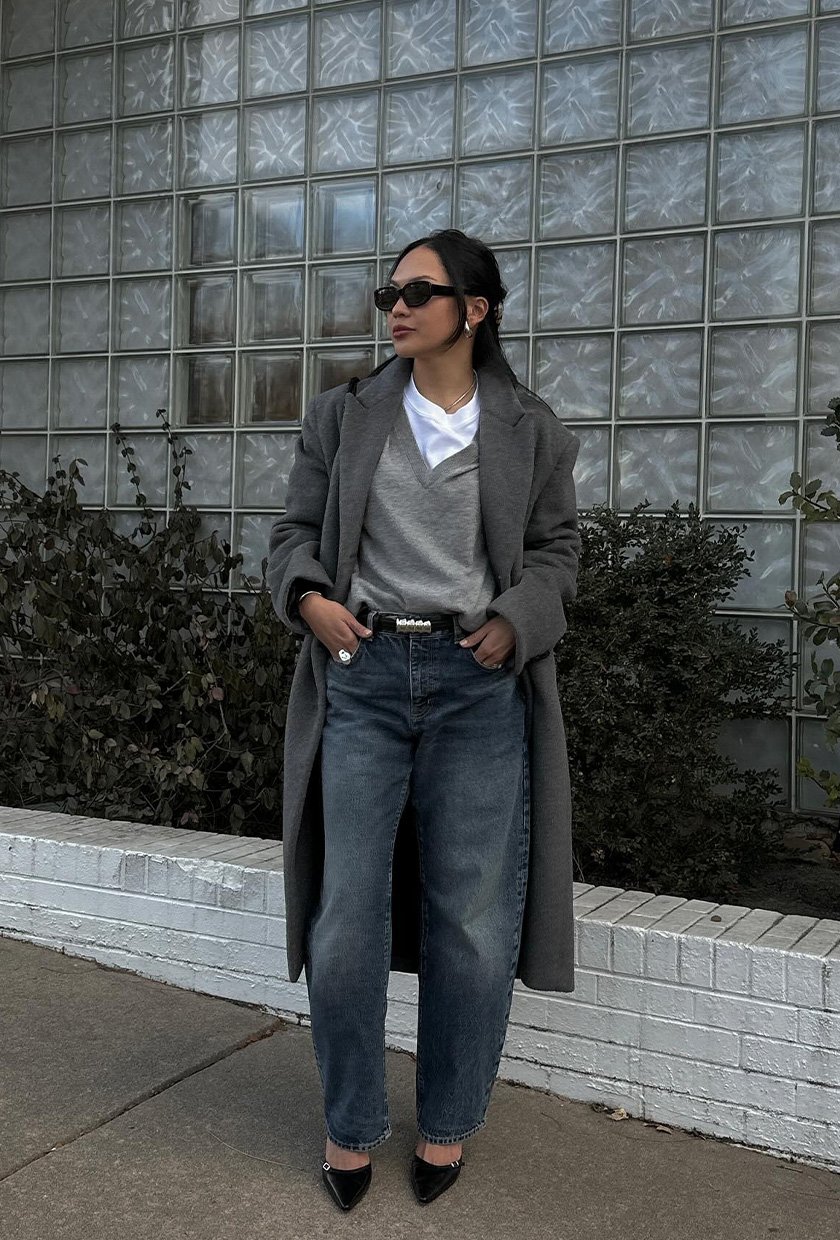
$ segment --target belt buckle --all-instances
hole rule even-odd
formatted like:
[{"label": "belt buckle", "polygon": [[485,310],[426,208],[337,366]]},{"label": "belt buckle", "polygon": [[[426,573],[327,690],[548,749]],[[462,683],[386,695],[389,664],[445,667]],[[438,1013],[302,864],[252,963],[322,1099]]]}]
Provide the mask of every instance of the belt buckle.
[{"label": "belt buckle", "polygon": [[403,618],[397,617],[396,622],[397,632],[431,632],[431,620],[409,617]]}]

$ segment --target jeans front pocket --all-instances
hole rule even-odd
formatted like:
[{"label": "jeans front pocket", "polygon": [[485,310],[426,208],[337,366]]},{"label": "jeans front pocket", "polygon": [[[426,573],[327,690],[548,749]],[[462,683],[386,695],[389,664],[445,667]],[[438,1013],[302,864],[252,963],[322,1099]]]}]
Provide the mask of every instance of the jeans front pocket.
[{"label": "jeans front pocket", "polygon": [[346,661],[333,657],[332,662],[337,665],[344,668],[348,668],[354,665],[358,660],[366,639],[359,638],[356,647],[350,652],[351,658]]},{"label": "jeans front pocket", "polygon": [[497,667],[491,666],[482,662],[477,657],[473,648],[472,647],[468,647],[469,652],[472,657],[474,662],[485,671],[495,671],[497,672],[501,670],[506,666],[504,661]]}]

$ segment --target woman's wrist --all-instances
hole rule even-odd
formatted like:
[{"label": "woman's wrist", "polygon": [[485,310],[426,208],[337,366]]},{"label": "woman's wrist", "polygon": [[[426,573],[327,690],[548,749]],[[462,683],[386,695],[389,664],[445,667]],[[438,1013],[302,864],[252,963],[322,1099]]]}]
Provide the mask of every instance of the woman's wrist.
[{"label": "woman's wrist", "polygon": [[298,600],[298,613],[304,620],[305,618],[303,604],[305,597],[312,596],[323,597],[320,591],[316,590],[308,590],[303,592],[303,593]]}]

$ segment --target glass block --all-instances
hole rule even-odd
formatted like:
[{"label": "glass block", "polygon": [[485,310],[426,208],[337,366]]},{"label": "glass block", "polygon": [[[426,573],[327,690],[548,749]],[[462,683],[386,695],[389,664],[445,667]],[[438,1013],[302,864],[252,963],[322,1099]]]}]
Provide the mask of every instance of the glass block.
[{"label": "glass block", "polygon": [[245,17],[262,16],[307,6],[307,0],[245,0]]},{"label": "glass block", "polygon": [[806,461],[803,477],[806,481],[813,479],[821,479],[822,485],[820,489],[830,489],[840,495],[840,456],[834,436],[826,436],[821,433],[825,425],[825,421],[809,421],[805,423]]},{"label": "glass block", "polygon": [[633,238],[624,242],[623,295],[623,321],[627,323],[644,323],[692,321],[703,318],[704,235],[697,234],[650,238]]},{"label": "glass block", "polygon": [[169,407],[169,356],[126,356],[113,359],[113,371],[112,422],[131,426],[161,426],[160,420],[156,416],[156,409]]},{"label": "glass block", "polygon": [[802,113],[805,109],[807,58],[807,30],[803,27],[789,30],[773,31],[721,39],[721,68],[719,102],[719,120],[724,124],[780,117]]},{"label": "glass block", "polygon": [[809,0],[723,0],[723,24],[730,25],[771,20],[775,18],[802,15],[807,15],[809,10]]},{"label": "glass block", "polygon": [[37,55],[54,50],[55,12],[55,0],[4,0],[2,16],[2,50],[4,58]]},{"label": "glass block", "polygon": [[721,134],[718,140],[717,197],[717,220],[722,221],[743,220],[773,217],[800,213],[803,208],[804,129],[799,126],[787,126],[735,134]]},{"label": "glass block", "polygon": [[496,255],[503,284],[507,290],[503,305],[503,320],[500,328],[501,332],[522,331],[529,331],[530,320],[531,249],[497,250]]},{"label": "glass block", "polygon": [[115,252],[115,270],[123,272],[170,270],[172,260],[172,201],[168,198],[149,198],[138,201],[118,203],[116,209]]},{"label": "glass block", "polygon": [[618,135],[618,98],[620,74],[620,60],[618,54],[569,60],[547,65],[543,71],[541,115],[541,143],[551,145],[614,137]]},{"label": "glass block", "polygon": [[11,473],[17,472],[23,485],[39,494],[43,494],[45,490],[47,457],[46,447],[47,441],[46,435],[42,436],[5,434],[0,439],[0,466]]},{"label": "glass block", "polygon": [[245,97],[256,97],[306,90],[308,83],[308,44],[309,16],[300,16],[272,22],[252,24],[245,27],[244,67],[245,77]]},{"label": "glass block", "polygon": [[836,204],[840,197],[840,121],[829,121],[815,125],[813,208],[815,212],[828,212],[836,210]]},{"label": "glass block", "polygon": [[282,258],[303,257],[304,230],[305,190],[304,185],[284,185],[243,191],[244,223],[244,261],[268,260]]},{"label": "glass block", "polygon": [[376,4],[316,13],[313,38],[314,46],[313,76],[316,89],[370,81],[379,78],[380,54],[380,4]]},{"label": "glass block", "polygon": [[63,353],[108,351],[109,301],[109,284],[103,281],[56,285],[54,291],[55,351]]},{"label": "glass block", "polygon": [[181,268],[232,263],[236,261],[236,192],[183,196],[180,200],[180,231],[178,263]]},{"label": "glass block", "polygon": [[614,241],[588,244],[543,248],[538,251],[538,289],[537,330],[610,325],[613,320],[613,304],[615,249]]},{"label": "glass block", "polygon": [[0,354],[6,355],[49,353],[49,286],[0,289]]},{"label": "glass block", "polygon": [[58,94],[58,124],[69,124],[110,118],[112,107],[111,79],[112,73],[112,54],[110,50],[86,54],[61,57],[59,61]]},{"label": "glass block", "polygon": [[312,333],[315,338],[351,335],[369,335],[373,333],[374,309],[372,297],[373,292],[374,264],[367,263],[351,265],[332,265],[328,267],[315,267],[311,268],[312,290]]},{"label": "glass block", "polygon": [[[191,448],[191,455],[186,457],[184,476],[190,485],[189,491],[185,492],[186,502],[192,505],[230,505],[233,473],[233,437],[229,434],[211,433],[178,436],[182,445]],[[170,504],[174,499],[174,477],[169,473]]]},{"label": "glass block", "polygon": [[626,333],[621,337],[618,411],[619,417],[650,418],[698,417],[700,413],[702,335],[701,331],[652,331]]},{"label": "glass block", "polygon": [[836,322],[814,323],[809,325],[809,356],[807,394],[807,411],[828,414],[828,401],[838,394],[838,373],[837,360],[840,355],[840,323]]},{"label": "glass block", "polygon": [[[794,522],[790,520],[750,520],[743,522],[747,527],[746,533],[740,535],[739,544],[748,551],[755,551],[755,557],[745,563],[745,573],[724,601],[725,605],[743,608],[768,610],[783,606],[784,592],[792,586],[793,572]],[[710,523],[711,528],[731,528],[731,523]]]},{"label": "glass block", "polygon": [[461,91],[460,108],[462,119],[461,154],[465,155],[526,149],[533,145],[535,93],[535,76],[533,67],[501,72],[465,75],[460,79]]},{"label": "glass block", "polygon": [[318,172],[339,171],[351,168],[375,167],[377,161],[378,141],[378,91],[316,97],[313,103],[313,170]]},{"label": "glass block", "polygon": [[707,138],[691,139],[629,145],[626,149],[625,192],[624,210],[625,226],[629,229],[647,229],[704,223],[706,212]]},{"label": "glass block", "polygon": [[190,425],[231,424],[233,419],[233,354],[208,353],[203,355],[181,355],[177,356],[178,376],[176,407],[179,422]]},{"label": "glass block", "polygon": [[56,172],[58,195],[63,200],[108,196],[111,192],[111,128],[99,129],[70,131],[57,134],[57,168]]},{"label": "glass block", "polygon": [[62,467],[67,471],[72,459],[80,459],[88,463],[78,466],[84,482],[84,487],[78,486],[79,502],[85,505],[103,506],[105,502],[105,462],[106,438],[104,434],[59,433],[52,437],[50,447],[50,473],[55,469],[51,459],[60,454]]},{"label": "glass block", "polygon": [[707,126],[709,122],[709,107],[711,56],[711,42],[704,40],[631,52],[629,58],[628,135],[637,135]]},{"label": "glass block", "polygon": [[508,363],[520,381],[527,383],[529,378],[529,341],[524,338],[512,338],[506,336],[501,342],[504,355]]},{"label": "glass block", "polygon": [[172,121],[167,120],[141,125],[117,126],[117,194],[126,194],[147,191],[152,192],[170,189],[172,184],[173,148]]},{"label": "glass block", "polygon": [[243,273],[243,343],[283,342],[301,340],[303,336],[304,284],[304,269],[300,267],[271,271],[252,271]]},{"label": "glass block", "polygon": [[58,277],[108,274],[110,259],[110,207],[106,205],[94,205],[85,207],[74,207],[57,209],[55,215],[55,236],[56,240],[55,271]]},{"label": "glass block", "polygon": [[252,433],[242,432],[237,437],[237,504],[246,507],[264,507],[278,502],[278,492],[282,492],[284,499],[294,455],[296,435],[281,432],[265,433]]},{"label": "glass block", "polygon": [[478,65],[534,56],[536,52],[537,18],[537,0],[484,0],[466,0],[464,8],[464,65]]},{"label": "glass block", "polygon": [[49,362],[45,361],[3,362],[0,366],[0,425],[5,431],[12,428],[25,429],[41,429],[47,426]]},{"label": "glass block", "polygon": [[310,395],[328,390],[335,386],[348,382],[352,376],[366,376],[373,367],[373,348],[345,349],[314,350],[309,353],[309,391]]},{"label": "glass block", "polygon": [[426,235],[426,231],[450,227],[452,216],[453,174],[451,168],[436,168],[383,175],[383,246],[386,251],[397,251],[417,236]]},{"label": "glass block", "polygon": [[107,420],[108,363],[106,358],[87,359],[69,358],[56,361],[53,368],[53,425],[60,427],[83,427],[96,428],[105,427]]},{"label": "glass block", "polygon": [[376,180],[367,178],[326,182],[312,185],[312,214],[311,253],[319,255],[351,254],[376,250]]},{"label": "glass block", "polygon": [[180,23],[182,28],[236,20],[240,15],[240,0],[181,0]]},{"label": "glass block", "polygon": [[301,350],[264,352],[250,351],[241,353],[241,382],[240,421],[249,424],[280,421],[300,421],[301,411],[303,354]]},{"label": "glass block", "polygon": [[68,48],[103,42],[110,42],[113,37],[113,21],[115,5],[112,0],[59,0],[59,43],[61,48]]},{"label": "glass block", "polygon": [[730,759],[742,770],[751,769],[771,769],[786,801],[790,794],[790,747],[788,719],[765,719],[737,719],[725,721],[718,736],[717,751]]},{"label": "glass block", "polygon": [[2,132],[9,133],[20,130],[50,127],[53,122],[53,87],[54,65],[52,59],[35,63],[5,66],[2,78]]},{"label": "glass block", "polygon": [[574,470],[574,475],[577,505],[579,511],[592,507],[597,503],[609,503],[609,471],[610,429],[606,427],[586,426],[577,425],[574,430],[581,442],[581,446]]},{"label": "glass block", "polygon": [[260,586],[263,580],[263,561],[266,560],[270,529],[276,517],[274,513],[266,514],[243,514],[236,517],[236,535],[233,552],[242,554],[243,560],[234,572],[234,584],[238,585],[248,581],[251,585]]},{"label": "glass block", "polygon": [[819,9],[821,13],[840,11],[840,0],[820,0]]},{"label": "glass block", "polygon": [[394,0],[386,6],[385,53],[387,77],[403,77],[455,68],[456,60],[456,0]]},{"label": "glass block", "polygon": [[[816,314],[840,314],[840,221],[826,221],[814,224],[812,232],[812,258],[810,292],[810,312]],[[840,377],[837,388],[840,389]]]},{"label": "glass block", "polygon": [[121,38],[129,38],[171,31],[175,26],[175,0],[121,0],[119,33]]},{"label": "glass block", "polygon": [[0,146],[0,187],[3,206],[17,206],[51,201],[52,188],[52,135],[4,142]]},{"label": "glass block", "polygon": [[181,103],[183,107],[201,106],[236,101],[238,94],[239,38],[238,30],[226,29],[207,33],[187,36],[181,42],[182,61],[181,84]]},{"label": "glass block", "polygon": [[617,164],[617,147],[590,151],[572,152],[543,157],[540,168],[540,199],[539,238],[545,239],[615,232]]},{"label": "glass block", "polygon": [[665,510],[678,500],[683,508],[697,501],[699,427],[693,426],[651,427],[621,426],[616,431],[616,458],[615,505],[626,511],[646,500],[654,510]]},{"label": "glass block", "polygon": [[[808,596],[814,596],[819,588],[819,577],[823,572],[828,580],[837,570],[837,532],[826,523],[803,528],[803,566],[801,592]],[[823,658],[827,655],[831,658],[831,649],[828,643],[828,648],[823,651]]]},{"label": "glass block", "polygon": [[620,43],[622,35],[622,0],[547,0],[545,11],[544,34],[544,53],[549,54],[585,47],[603,46]]},{"label": "glass block", "polygon": [[535,340],[535,390],[549,404],[560,419],[609,418],[611,405],[611,361],[612,341],[610,335],[585,335],[554,338],[542,337]]},{"label": "glass block", "polygon": [[[795,757],[809,758],[816,771],[837,769],[837,748],[829,746],[823,718],[815,719],[802,718],[798,720],[799,732],[799,741]],[[797,808],[807,813],[814,812],[825,813],[826,795],[812,780],[803,776],[796,776],[797,793],[796,804]],[[824,658],[825,646],[821,649]]]},{"label": "glass block", "polygon": [[[169,475],[169,446],[164,435],[148,433],[126,437],[126,446],[133,450],[132,462],[138,470],[137,478],[140,490],[151,505],[166,505],[167,479]],[[125,460],[115,439],[110,439],[111,468],[110,473],[110,504],[133,505],[137,493]],[[187,503],[192,498],[187,492]]]},{"label": "glass block", "polygon": [[51,224],[49,211],[20,212],[0,214],[0,281],[50,279],[50,252]]},{"label": "glass block", "polygon": [[778,496],[789,486],[789,477],[796,464],[796,426],[792,423],[740,423],[714,425],[709,428],[707,486],[707,506],[709,511],[760,512],[779,514]]},{"label": "glass block", "polygon": [[487,244],[529,239],[530,230],[532,187],[532,159],[528,158],[492,163],[461,164],[459,168],[457,225],[469,234],[481,236]]},{"label": "glass block", "polygon": [[178,337],[180,345],[214,345],[235,343],[235,275],[225,276],[199,276],[183,277],[179,282],[180,309]]},{"label": "glass block", "polygon": [[388,90],[385,101],[385,160],[386,164],[415,163],[427,160],[451,158],[453,152],[455,85],[454,78],[422,85]]},{"label": "glass block", "polygon": [[797,402],[799,332],[797,326],[773,326],[713,328],[710,335],[710,412],[712,416],[765,416],[796,413]]},{"label": "glass block", "polygon": [[713,0],[631,0],[630,11],[630,37],[637,40],[657,38],[684,33],[709,30],[713,24]]},{"label": "glass block", "polygon": [[114,326],[114,349],[119,350],[133,350],[168,348],[170,344],[171,280],[164,278],[147,278],[145,279],[115,281]]},{"label": "glass block", "polygon": [[840,20],[826,23],[820,23],[817,28],[818,48],[817,93],[817,110],[822,111],[832,111],[840,109]]},{"label": "glass block", "polygon": [[761,317],[799,313],[800,264],[800,231],[797,227],[722,232],[715,235],[714,318]]},{"label": "glass block", "polygon": [[120,48],[118,66],[118,112],[120,116],[130,116],[172,109],[174,101],[174,40],[164,39],[137,45],[131,45]]},{"label": "glass block", "polygon": [[181,117],[181,185],[185,187],[235,182],[237,174],[237,110],[225,110],[209,113]]},{"label": "glass block", "polygon": [[301,99],[256,109],[252,108],[244,110],[245,178],[249,180],[303,174],[306,170],[306,132],[307,100]]}]

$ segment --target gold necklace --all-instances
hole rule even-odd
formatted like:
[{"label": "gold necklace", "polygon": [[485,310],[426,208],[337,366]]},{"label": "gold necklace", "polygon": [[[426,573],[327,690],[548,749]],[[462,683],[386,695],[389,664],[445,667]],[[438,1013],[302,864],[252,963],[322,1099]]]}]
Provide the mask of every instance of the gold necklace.
[{"label": "gold necklace", "polygon": [[448,412],[453,406],[457,404],[468,395],[477,384],[477,374],[473,368],[473,381],[470,386],[465,392],[449,405],[443,406],[444,412]]}]

